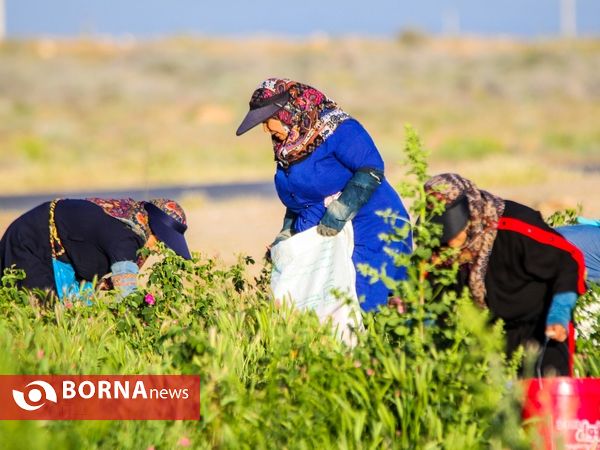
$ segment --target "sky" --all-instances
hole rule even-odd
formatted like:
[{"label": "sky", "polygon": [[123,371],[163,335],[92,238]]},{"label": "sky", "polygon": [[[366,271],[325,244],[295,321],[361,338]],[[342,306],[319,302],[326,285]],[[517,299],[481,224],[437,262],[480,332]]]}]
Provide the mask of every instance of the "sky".
[{"label": "sky", "polygon": [[[354,34],[376,36],[392,36],[404,29],[416,29],[431,33],[456,32],[485,35],[512,35],[528,37],[552,36],[560,33],[560,0],[295,0],[218,0],[214,1],[200,0],[5,0],[6,28],[9,37],[55,36],[74,36],[82,34],[94,34],[119,36],[156,37],[173,34],[191,34],[233,36],[261,34],[304,36],[317,33],[336,35]],[[577,30],[580,35],[600,35],[600,0],[577,0]]]}]

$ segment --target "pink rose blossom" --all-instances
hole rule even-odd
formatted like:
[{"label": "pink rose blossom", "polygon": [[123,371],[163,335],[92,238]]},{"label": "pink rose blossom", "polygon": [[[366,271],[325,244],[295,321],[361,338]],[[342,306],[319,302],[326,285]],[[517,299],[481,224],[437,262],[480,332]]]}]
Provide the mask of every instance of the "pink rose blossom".
[{"label": "pink rose blossom", "polygon": [[149,293],[145,295],[144,300],[148,305],[154,305],[156,302],[154,296],[151,294]]},{"label": "pink rose blossom", "polygon": [[42,359],[45,355],[45,353],[43,349],[41,349],[37,351],[37,357],[38,359]]},{"label": "pink rose blossom", "polygon": [[178,445],[184,447],[188,447],[192,444],[191,443],[190,439],[186,437],[179,438]]}]

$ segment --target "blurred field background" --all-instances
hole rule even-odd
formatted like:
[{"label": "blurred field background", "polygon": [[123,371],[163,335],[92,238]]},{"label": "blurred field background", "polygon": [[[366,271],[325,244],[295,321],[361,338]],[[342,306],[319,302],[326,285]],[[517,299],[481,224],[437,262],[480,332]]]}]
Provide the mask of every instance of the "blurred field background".
[{"label": "blurred field background", "polygon": [[[584,215],[600,218],[600,39],[554,40],[517,40],[505,38],[443,38],[407,31],[394,38],[332,38],[317,35],[306,38],[276,38],[269,37],[214,39],[182,36],[155,40],[47,39],[6,41],[0,44],[0,195],[70,191],[142,188],[172,185],[271,180],[274,169],[269,137],[258,129],[236,138],[235,129],[247,110],[248,97],[261,80],[270,76],[286,76],[322,89],[368,129],[385,158],[388,179],[395,185],[403,178],[402,155],[405,122],[414,125],[431,154],[431,173],[453,170],[473,179],[481,187],[548,212],[581,204]],[[284,211],[277,198],[246,197],[217,202],[196,196],[180,199],[189,216],[188,238],[191,248],[232,262],[240,252],[259,259],[279,228]],[[0,232],[23,211],[0,211]]]}]

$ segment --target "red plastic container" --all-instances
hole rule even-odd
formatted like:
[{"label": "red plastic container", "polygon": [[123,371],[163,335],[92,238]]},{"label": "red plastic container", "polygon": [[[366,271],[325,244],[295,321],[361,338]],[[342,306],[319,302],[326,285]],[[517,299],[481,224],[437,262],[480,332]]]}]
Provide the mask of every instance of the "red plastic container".
[{"label": "red plastic container", "polygon": [[540,439],[540,448],[550,450],[600,450],[600,378],[581,378],[558,377],[554,378],[540,378],[524,380],[525,386],[525,401],[523,413],[523,418],[531,420],[532,425],[538,428]]}]

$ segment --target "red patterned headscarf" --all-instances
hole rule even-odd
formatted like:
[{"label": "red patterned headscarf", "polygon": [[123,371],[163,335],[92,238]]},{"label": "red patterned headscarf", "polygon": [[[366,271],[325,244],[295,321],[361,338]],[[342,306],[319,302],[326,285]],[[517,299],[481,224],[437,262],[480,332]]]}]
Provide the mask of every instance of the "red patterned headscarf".
[{"label": "red patterned headscarf", "polygon": [[130,198],[122,199],[86,198],[86,200],[96,204],[102,208],[106,214],[119,220],[126,224],[138,235],[146,242],[151,233],[149,226],[148,214],[144,208],[144,202],[135,200]]},{"label": "red patterned headscarf", "polygon": [[504,200],[486,191],[478,189],[472,182],[456,174],[447,173],[432,177],[425,184],[425,192],[433,196],[447,205],[451,203],[463,194],[467,196],[469,212],[469,224],[467,230],[467,241],[460,253],[468,254],[469,274],[469,288],[476,303],[484,308],[486,295],[485,276],[494,241],[496,237],[498,221],[504,212],[505,204]]},{"label": "red patterned headscarf", "polygon": [[[101,207],[106,214],[123,222],[127,225],[146,242],[152,233],[149,224],[149,218],[148,213],[144,207],[144,203],[151,203],[168,215],[183,225],[187,225],[185,213],[182,207],[175,200],[160,198],[152,199],[148,202],[135,200],[130,198],[124,199],[87,198],[86,200],[91,202]],[[138,265],[143,264],[143,260],[139,259]]]},{"label": "red patterned headscarf", "polygon": [[286,91],[291,97],[284,107],[277,112],[274,117],[280,120],[287,128],[289,134],[284,143],[273,137],[273,146],[275,159],[281,166],[286,167],[307,157],[332,134],[339,124],[351,117],[337,106],[335,102],[313,87],[289,79],[269,78],[261,83],[252,96],[251,103],[263,100]]}]

